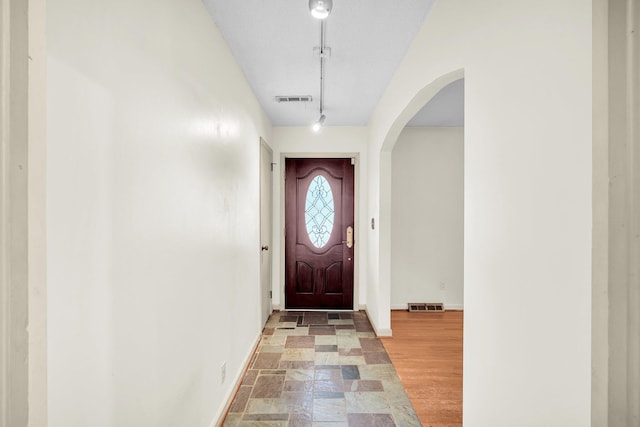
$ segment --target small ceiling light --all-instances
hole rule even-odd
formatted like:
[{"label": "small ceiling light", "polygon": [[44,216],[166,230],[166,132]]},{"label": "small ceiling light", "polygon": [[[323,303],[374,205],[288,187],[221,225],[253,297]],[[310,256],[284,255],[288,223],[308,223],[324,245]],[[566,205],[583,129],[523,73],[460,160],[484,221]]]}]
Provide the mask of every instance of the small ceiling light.
[{"label": "small ceiling light", "polygon": [[313,124],[312,126],[312,130],[317,133],[318,132],[319,132],[325,121],[326,117],[323,113],[318,120],[318,121]]},{"label": "small ceiling light", "polygon": [[331,12],[333,0],[309,0],[309,9],[312,16],[318,19],[324,19],[328,17]]}]

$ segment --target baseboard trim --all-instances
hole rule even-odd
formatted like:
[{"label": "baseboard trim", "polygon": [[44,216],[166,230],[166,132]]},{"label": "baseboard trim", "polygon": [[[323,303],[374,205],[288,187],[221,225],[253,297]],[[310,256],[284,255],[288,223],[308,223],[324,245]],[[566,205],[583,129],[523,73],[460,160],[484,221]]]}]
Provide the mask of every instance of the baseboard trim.
[{"label": "baseboard trim", "polygon": [[239,375],[236,376],[234,385],[227,394],[224,401],[226,402],[222,409],[218,411],[211,426],[212,427],[221,427],[236,395],[240,387],[245,374],[260,342],[262,335],[262,331],[260,331],[254,341],[250,351],[243,361],[242,368],[239,372]]},{"label": "baseboard trim", "polygon": [[366,308],[364,310],[366,313],[370,323],[377,337],[391,337],[392,335],[392,331],[389,327],[389,329],[378,329],[375,324],[371,319],[372,319],[372,317]]}]

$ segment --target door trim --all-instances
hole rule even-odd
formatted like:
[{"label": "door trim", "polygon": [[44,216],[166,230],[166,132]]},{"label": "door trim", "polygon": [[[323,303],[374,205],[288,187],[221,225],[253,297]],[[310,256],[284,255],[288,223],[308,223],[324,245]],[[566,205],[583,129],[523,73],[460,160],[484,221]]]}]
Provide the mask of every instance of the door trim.
[{"label": "door trim", "polygon": [[[353,159],[354,167],[354,228],[356,249],[353,254],[355,259],[354,266],[353,295],[353,310],[357,311],[366,308],[360,304],[360,285],[361,249],[362,235],[365,230],[361,230],[361,222],[359,217],[361,212],[360,199],[360,172],[360,153],[355,152],[339,153],[310,153],[286,152],[280,154],[279,162],[280,168],[279,180],[280,206],[280,211],[277,236],[280,243],[278,249],[279,259],[278,266],[280,279],[277,285],[281,303],[277,306],[273,306],[273,309],[279,309],[284,310],[285,305],[285,278],[286,276],[285,255],[285,179],[286,171],[284,165],[287,158],[309,159],[318,158],[349,158]],[[315,311],[313,310],[303,310],[306,311]]]},{"label": "door trim", "polygon": [[0,99],[0,199],[0,311],[0,426],[16,425],[45,426],[47,421],[46,246],[46,33],[46,0],[0,0],[0,85],[2,89]]}]

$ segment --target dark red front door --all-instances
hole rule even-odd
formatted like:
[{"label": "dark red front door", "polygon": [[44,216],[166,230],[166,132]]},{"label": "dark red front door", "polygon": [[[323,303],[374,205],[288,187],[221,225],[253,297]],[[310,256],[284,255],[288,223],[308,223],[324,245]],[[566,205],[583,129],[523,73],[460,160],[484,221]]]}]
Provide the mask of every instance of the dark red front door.
[{"label": "dark red front door", "polygon": [[291,309],[353,309],[353,293],[354,249],[353,241],[354,213],[354,170],[350,159],[286,159],[285,212],[285,263],[286,267],[285,288],[285,307]]}]

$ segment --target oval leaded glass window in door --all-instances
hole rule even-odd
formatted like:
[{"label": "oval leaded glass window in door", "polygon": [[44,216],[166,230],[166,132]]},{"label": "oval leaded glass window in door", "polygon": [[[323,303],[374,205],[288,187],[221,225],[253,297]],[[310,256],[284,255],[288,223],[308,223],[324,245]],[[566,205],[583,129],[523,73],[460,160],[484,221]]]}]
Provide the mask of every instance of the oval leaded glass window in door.
[{"label": "oval leaded glass window in door", "polygon": [[329,183],[325,177],[318,175],[312,180],[306,195],[305,206],[305,220],[307,233],[313,245],[318,248],[322,248],[327,244],[332,232],[335,214],[334,201],[332,191]]}]

